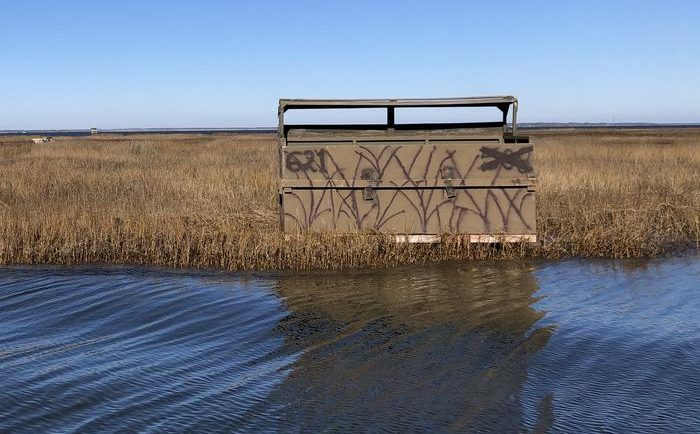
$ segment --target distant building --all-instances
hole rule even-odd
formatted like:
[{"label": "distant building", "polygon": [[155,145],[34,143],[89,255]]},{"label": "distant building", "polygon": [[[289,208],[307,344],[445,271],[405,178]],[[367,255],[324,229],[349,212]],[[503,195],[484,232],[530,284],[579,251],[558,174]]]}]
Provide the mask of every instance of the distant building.
[{"label": "distant building", "polygon": [[90,130],[91,135],[99,134],[98,133],[98,129],[94,127]]}]

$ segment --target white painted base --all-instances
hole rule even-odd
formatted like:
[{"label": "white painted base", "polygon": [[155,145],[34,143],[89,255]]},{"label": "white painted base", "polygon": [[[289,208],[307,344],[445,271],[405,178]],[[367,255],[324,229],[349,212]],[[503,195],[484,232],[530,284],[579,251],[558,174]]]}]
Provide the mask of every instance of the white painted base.
[{"label": "white painted base", "polygon": [[[489,244],[520,243],[525,242],[534,243],[538,240],[536,234],[520,234],[518,235],[469,235],[469,243],[476,243]],[[441,242],[441,236],[437,235],[431,235],[421,234],[419,235],[396,235],[395,239],[397,243],[437,243]]]},{"label": "white painted base", "polygon": [[[495,244],[514,243],[521,243],[526,242],[533,243],[537,242],[537,234],[520,234],[518,235],[469,235],[469,243]],[[414,234],[412,235],[395,235],[395,243],[441,243],[441,236],[432,234]],[[299,238],[301,234],[284,234],[285,241],[292,241]],[[350,234],[339,234],[332,235],[342,236],[346,236]]]},{"label": "white painted base", "polygon": [[423,234],[419,235],[396,235],[396,243],[438,243],[441,241],[441,237],[438,235],[426,235]]},{"label": "white painted base", "polygon": [[520,235],[470,235],[470,243],[517,243],[526,242],[535,243],[537,240],[537,234],[522,234]]}]

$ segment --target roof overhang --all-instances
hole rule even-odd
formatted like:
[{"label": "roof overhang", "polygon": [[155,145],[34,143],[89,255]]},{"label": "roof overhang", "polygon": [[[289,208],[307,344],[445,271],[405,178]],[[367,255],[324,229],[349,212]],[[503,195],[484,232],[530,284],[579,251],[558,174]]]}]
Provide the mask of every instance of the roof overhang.
[{"label": "roof overhang", "polygon": [[279,107],[282,112],[291,109],[343,109],[356,108],[425,107],[486,107],[490,106],[497,107],[503,111],[506,112],[511,104],[517,103],[517,99],[513,96],[487,96],[483,97],[443,98],[388,99],[279,99]]}]

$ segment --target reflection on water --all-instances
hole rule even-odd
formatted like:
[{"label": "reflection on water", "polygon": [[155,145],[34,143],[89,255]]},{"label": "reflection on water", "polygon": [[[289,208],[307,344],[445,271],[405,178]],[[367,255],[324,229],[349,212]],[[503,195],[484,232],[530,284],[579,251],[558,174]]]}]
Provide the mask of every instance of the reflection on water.
[{"label": "reflection on water", "polygon": [[530,329],[542,316],[531,307],[536,285],[531,266],[502,263],[475,265],[451,264],[418,269],[406,268],[391,271],[290,277],[281,280],[279,290],[291,314],[278,325],[287,337],[288,345],[306,348],[289,377],[271,396],[271,401],[284,403],[284,428],[315,430],[321,427],[371,427],[428,431],[446,428],[457,430],[484,428],[511,431],[521,427],[520,392],[526,380],[528,361],[547,341],[551,328]]},{"label": "reflection on water", "polygon": [[476,262],[337,273],[243,275],[126,268],[0,268],[0,432],[129,431],[271,432],[322,431],[527,431],[698,432],[700,424],[700,259],[692,257],[643,262],[571,261],[552,263]]}]

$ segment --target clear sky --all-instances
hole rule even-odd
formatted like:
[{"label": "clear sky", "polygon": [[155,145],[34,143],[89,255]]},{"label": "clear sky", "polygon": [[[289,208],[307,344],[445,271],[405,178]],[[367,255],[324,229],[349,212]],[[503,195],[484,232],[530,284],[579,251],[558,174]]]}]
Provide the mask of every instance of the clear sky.
[{"label": "clear sky", "polygon": [[275,126],[277,98],[341,98],[434,97],[513,94],[520,99],[520,121],[637,122],[700,122],[700,1],[426,1],[318,1],[110,0],[0,0],[0,129]]}]

